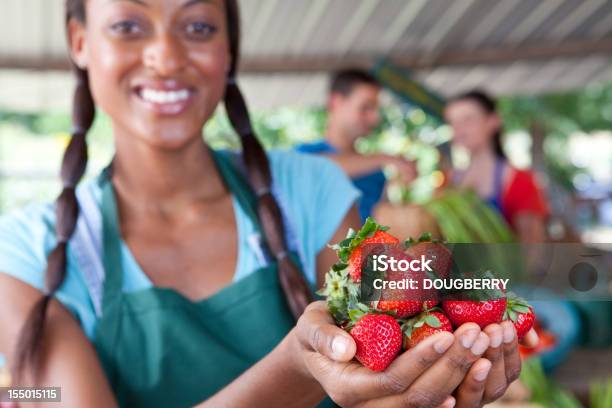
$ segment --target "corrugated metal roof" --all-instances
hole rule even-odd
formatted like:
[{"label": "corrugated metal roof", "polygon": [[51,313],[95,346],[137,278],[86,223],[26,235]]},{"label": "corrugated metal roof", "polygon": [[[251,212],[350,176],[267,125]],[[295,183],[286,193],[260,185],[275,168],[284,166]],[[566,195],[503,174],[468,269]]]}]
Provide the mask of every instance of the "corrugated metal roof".
[{"label": "corrugated metal roof", "polygon": [[[371,66],[378,58],[385,57],[411,69],[419,79],[439,93],[447,95],[472,87],[484,87],[497,94],[539,93],[581,87],[594,82],[612,80],[612,1],[599,0],[310,0],[241,0],[243,26],[243,73],[241,81],[251,105],[262,108],[288,104],[321,104],[325,95],[326,71],[346,65]],[[0,6],[0,68],[47,70],[64,68],[66,60],[62,0],[3,0]],[[65,84],[70,82],[66,74],[42,75],[32,84],[33,74],[20,80],[18,74],[0,70],[3,91],[0,97],[0,106],[17,105],[16,100],[26,100],[27,88],[41,104],[69,98],[70,90],[59,91],[53,84],[43,85],[45,80]],[[53,92],[53,97],[36,95],[37,92]]]}]

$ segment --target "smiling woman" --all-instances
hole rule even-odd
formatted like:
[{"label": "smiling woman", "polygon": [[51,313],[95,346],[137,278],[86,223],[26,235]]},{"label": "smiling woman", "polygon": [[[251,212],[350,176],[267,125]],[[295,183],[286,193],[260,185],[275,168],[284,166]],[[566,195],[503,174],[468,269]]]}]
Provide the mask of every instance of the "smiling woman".
[{"label": "smiling woman", "polygon": [[[67,24],[70,50],[77,79],[73,118],[73,134],[62,164],[63,191],[54,205],[31,206],[0,219],[0,353],[7,355],[14,368],[15,384],[62,386],[62,406],[83,407],[142,406],[187,407],[202,402],[211,406],[314,406],[327,394],[342,405],[418,403],[426,407],[457,402],[473,404],[491,399],[517,375],[516,340],[492,352],[493,365],[469,349],[478,336],[486,344],[489,336],[476,327],[465,327],[453,334],[442,334],[401,356],[387,373],[373,373],[351,361],[357,347],[349,334],[335,326],[323,303],[311,303],[313,288],[335,260],[326,243],[340,240],[349,227],[357,227],[356,191],[339,168],[326,159],[285,152],[264,152],[253,132],[246,107],[236,81],[239,47],[239,20],[236,0],[67,0]],[[113,161],[97,179],[76,187],[85,170],[87,158],[86,135],[94,119],[95,104],[111,118],[116,153]],[[210,150],[202,138],[202,128],[222,100],[243,146],[241,155]],[[488,333],[496,339],[502,328],[493,326]],[[484,383],[482,377],[490,368],[495,375]],[[427,384],[446,384],[432,390]]]}]

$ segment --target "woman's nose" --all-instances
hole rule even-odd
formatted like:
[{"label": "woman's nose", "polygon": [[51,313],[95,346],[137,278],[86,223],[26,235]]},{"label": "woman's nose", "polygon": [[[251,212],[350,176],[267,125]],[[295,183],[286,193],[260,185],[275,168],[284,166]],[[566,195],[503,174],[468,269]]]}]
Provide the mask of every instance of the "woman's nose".
[{"label": "woman's nose", "polygon": [[182,70],[187,64],[187,54],[181,41],[169,33],[166,33],[155,37],[145,48],[143,57],[145,66],[161,76],[170,76]]}]

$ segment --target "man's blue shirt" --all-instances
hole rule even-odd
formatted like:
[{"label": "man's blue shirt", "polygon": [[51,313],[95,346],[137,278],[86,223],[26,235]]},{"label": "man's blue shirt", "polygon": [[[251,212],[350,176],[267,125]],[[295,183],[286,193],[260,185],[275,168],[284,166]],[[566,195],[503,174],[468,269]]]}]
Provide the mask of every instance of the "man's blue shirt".
[{"label": "man's blue shirt", "polygon": [[[381,198],[384,190],[386,179],[382,170],[367,173],[352,179],[354,186],[361,191],[362,195],[359,201],[359,212],[363,222],[369,215],[370,216],[375,206]],[[338,154],[338,150],[332,145],[323,141],[306,144],[302,144],[295,147],[297,151],[305,153],[318,154]]]}]

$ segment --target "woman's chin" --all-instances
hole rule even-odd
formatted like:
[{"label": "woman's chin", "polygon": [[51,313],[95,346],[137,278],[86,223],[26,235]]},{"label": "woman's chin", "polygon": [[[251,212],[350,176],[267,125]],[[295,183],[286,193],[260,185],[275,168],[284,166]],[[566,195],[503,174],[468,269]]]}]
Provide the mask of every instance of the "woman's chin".
[{"label": "woman's chin", "polygon": [[144,142],[151,147],[159,149],[170,150],[170,151],[183,149],[193,144],[198,140],[202,140],[202,135],[201,130],[195,129],[189,129],[172,127],[170,128],[157,127],[155,128],[143,133]]}]

